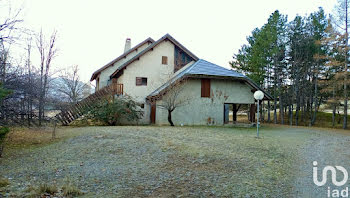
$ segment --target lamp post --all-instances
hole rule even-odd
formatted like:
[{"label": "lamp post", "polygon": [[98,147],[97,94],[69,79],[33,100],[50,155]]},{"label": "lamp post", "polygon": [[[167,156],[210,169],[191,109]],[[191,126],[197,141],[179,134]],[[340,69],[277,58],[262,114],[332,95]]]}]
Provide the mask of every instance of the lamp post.
[{"label": "lamp post", "polygon": [[256,122],[257,128],[257,138],[259,138],[259,124],[260,126],[259,117],[259,107],[260,99],[261,101],[264,97],[264,93],[261,91],[259,90],[254,93],[254,97],[257,101],[257,124]]}]

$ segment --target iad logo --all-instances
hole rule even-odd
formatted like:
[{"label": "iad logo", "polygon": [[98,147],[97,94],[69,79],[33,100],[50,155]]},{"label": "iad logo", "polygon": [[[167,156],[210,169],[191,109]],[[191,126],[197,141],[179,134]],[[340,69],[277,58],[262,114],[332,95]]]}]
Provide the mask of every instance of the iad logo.
[{"label": "iad logo", "polygon": [[[348,173],[346,169],[344,167],[340,166],[335,166],[335,168],[332,166],[325,166],[322,172],[322,180],[320,181],[318,181],[318,170],[317,165],[318,165],[317,161],[314,161],[313,164],[314,165],[313,170],[313,182],[318,186],[322,186],[326,184],[327,182],[327,172],[330,171],[331,173],[332,183],[337,186],[342,186],[347,182],[348,178]],[[339,183],[336,179],[336,169],[340,170],[343,174],[344,176],[343,180],[339,181]]]},{"label": "iad logo", "polygon": [[[313,182],[318,186],[322,186],[326,184],[327,182],[327,173],[330,172],[331,174],[332,183],[336,186],[340,187],[344,185],[348,180],[348,173],[346,169],[344,167],[340,166],[334,166],[336,167],[330,166],[325,166],[322,171],[322,178],[320,182],[318,179],[318,170],[317,165],[318,165],[317,161],[313,161]],[[332,191],[330,187],[328,187],[328,191],[327,193],[328,197],[348,197],[349,192],[348,191],[348,186],[344,189],[338,190],[340,189],[333,189]],[[337,181],[337,170],[341,171],[343,175],[343,179],[341,181]]]}]

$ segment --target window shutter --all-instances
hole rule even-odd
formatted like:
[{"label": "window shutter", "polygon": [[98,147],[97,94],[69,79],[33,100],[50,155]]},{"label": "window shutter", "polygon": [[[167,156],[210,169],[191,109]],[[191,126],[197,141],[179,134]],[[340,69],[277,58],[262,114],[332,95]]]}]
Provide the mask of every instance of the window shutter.
[{"label": "window shutter", "polygon": [[162,64],[167,65],[168,63],[168,57],[166,56],[162,56]]},{"label": "window shutter", "polygon": [[136,77],[136,86],[148,85],[147,84],[147,78],[143,77]]},{"label": "window shutter", "polygon": [[142,80],[141,84],[143,85],[147,85],[147,78],[142,78]]},{"label": "window shutter", "polygon": [[210,97],[210,79],[201,79],[201,97]]},{"label": "window shutter", "polygon": [[136,77],[136,86],[138,86],[142,85],[142,78],[140,77]]}]

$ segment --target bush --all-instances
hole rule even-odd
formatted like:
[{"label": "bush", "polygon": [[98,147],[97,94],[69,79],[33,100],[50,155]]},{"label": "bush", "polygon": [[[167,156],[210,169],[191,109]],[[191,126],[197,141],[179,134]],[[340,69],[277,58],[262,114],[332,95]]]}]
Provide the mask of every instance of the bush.
[{"label": "bush", "polygon": [[102,100],[91,108],[88,113],[92,118],[105,123],[109,125],[119,125],[124,121],[135,121],[139,119],[140,119],[143,114],[143,112],[139,110],[138,111],[138,107],[137,103],[129,98],[115,98],[113,102],[106,100]]},{"label": "bush", "polygon": [[0,127],[0,146],[5,138],[6,134],[10,131],[8,127]]},{"label": "bush", "polygon": [[4,149],[3,143],[5,139],[7,133],[10,131],[8,127],[1,127],[0,125],[0,157],[2,157],[3,147]]}]

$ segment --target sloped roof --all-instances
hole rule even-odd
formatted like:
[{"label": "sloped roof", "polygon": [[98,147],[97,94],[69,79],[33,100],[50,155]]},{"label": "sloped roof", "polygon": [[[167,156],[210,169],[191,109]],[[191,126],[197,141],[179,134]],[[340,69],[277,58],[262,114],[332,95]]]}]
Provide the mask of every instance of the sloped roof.
[{"label": "sloped roof", "polygon": [[260,90],[264,92],[266,98],[269,99],[273,99],[273,97],[250,79],[246,76],[233,70],[227,69],[202,59],[201,59],[189,66],[185,69],[176,75],[167,82],[161,86],[151,93],[148,97],[157,96],[157,95],[162,93],[168,87],[172,84],[186,77],[201,76],[205,76],[206,78],[225,77],[242,80],[246,82],[252,87],[258,90]]},{"label": "sloped roof", "polygon": [[150,37],[148,38],[137,45],[121,55],[110,62],[99,69],[93,73],[91,78],[90,81],[93,81],[98,75],[100,73],[104,70],[111,66],[115,63],[129,54],[137,49],[143,45],[148,42],[152,43],[156,42],[151,38]]},{"label": "sloped roof", "polygon": [[117,69],[110,77],[112,78],[118,74],[121,70],[125,69],[128,65],[137,60],[143,55],[155,47],[163,41],[167,39],[173,43],[174,45],[178,47],[186,53],[192,58],[196,61],[199,60],[197,56],[196,56],[186,48],[180,43],[176,40],[169,34],[165,34],[165,35],[155,42],[142,51],[126,62],[119,67]]}]

